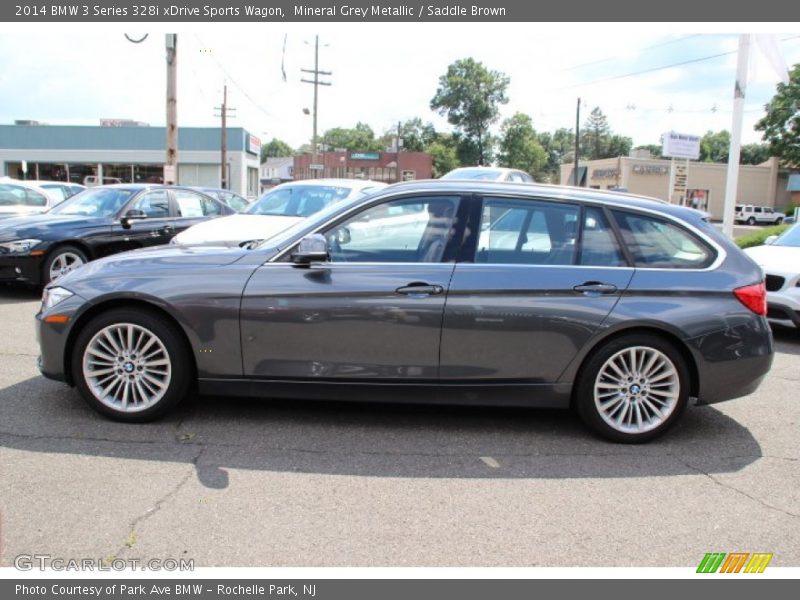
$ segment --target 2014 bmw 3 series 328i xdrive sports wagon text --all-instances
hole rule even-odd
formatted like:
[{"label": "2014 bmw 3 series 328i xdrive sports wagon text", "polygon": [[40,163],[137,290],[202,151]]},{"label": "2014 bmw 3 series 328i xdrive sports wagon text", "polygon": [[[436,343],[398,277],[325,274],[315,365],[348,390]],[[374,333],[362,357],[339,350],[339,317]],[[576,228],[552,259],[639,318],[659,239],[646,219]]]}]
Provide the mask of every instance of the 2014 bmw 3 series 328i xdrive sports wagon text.
[{"label": "2014 bmw 3 series 328i xdrive sports wagon text", "polygon": [[591,430],[618,442],[642,442],[661,434],[678,419],[689,402],[714,403],[754,392],[771,365],[774,347],[765,316],[765,291],[759,267],[692,210],[621,194],[538,185],[453,180],[399,183],[350,202],[335,204],[262,243],[203,246],[176,245],[137,250],[91,262],[46,287],[37,320],[41,349],[40,368],[45,376],[74,385],[94,409],[118,421],[146,421],[165,413],[196,387],[201,394],[352,400],[379,400],[574,408]]}]

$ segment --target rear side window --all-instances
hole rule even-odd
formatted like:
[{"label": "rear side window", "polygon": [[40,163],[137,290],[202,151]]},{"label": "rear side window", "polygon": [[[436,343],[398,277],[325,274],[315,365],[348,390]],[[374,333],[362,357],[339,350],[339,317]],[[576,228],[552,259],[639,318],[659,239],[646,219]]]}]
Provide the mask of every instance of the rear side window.
[{"label": "rear side window", "polygon": [[584,219],[579,264],[586,266],[627,266],[625,259],[614,235],[602,210],[596,207],[586,207],[584,211]]},{"label": "rear side window", "polygon": [[696,236],[677,225],[657,217],[620,211],[612,211],[624,239],[637,267],[692,269],[708,267],[714,261],[716,254],[710,247]]},{"label": "rear side window", "polygon": [[210,199],[191,191],[178,189],[173,192],[178,206],[179,216],[189,218],[194,218],[206,216],[215,216],[220,214],[220,209],[218,205]]},{"label": "rear side window", "polygon": [[576,206],[544,202],[486,199],[483,206],[479,239],[475,262],[480,263],[507,264],[572,265],[574,261],[578,210]]}]

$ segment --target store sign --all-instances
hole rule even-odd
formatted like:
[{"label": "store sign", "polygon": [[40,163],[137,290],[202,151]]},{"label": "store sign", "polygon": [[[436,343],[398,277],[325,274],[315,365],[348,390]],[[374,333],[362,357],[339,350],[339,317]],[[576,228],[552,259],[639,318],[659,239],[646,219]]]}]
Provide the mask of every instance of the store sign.
[{"label": "store sign", "polygon": [[250,134],[248,134],[248,138],[247,151],[251,154],[260,155],[261,149],[262,144],[260,138]]},{"label": "store sign", "polygon": [[598,179],[617,178],[619,175],[619,169],[615,168],[608,168],[606,169],[596,169],[592,172],[591,179]]},{"label": "store sign", "polygon": [[668,132],[663,134],[662,145],[662,155],[668,157],[690,159],[695,160],[699,158],[701,138],[698,136],[673,132]]},{"label": "store sign", "polygon": [[655,165],[637,164],[633,164],[632,170],[634,174],[645,175],[664,175],[668,174],[669,170],[668,166]]},{"label": "store sign", "polygon": [[376,152],[353,152],[350,156],[351,160],[380,160],[380,153]]}]

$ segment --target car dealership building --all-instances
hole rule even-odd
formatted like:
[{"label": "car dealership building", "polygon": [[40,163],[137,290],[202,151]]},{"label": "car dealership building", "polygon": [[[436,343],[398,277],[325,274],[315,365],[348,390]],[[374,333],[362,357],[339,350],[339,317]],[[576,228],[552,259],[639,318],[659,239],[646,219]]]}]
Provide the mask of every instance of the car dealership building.
[{"label": "car dealership building", "polygon": [[[726,184],[727,164],[679,160],[657,159],[635,154],[632,156],[579,162],[578,179],[581,186],[598,189],[616,189],[691,206],[709,212],[712,219],[722,220]],[[792,202],[790,193],[787,188],[789,173],[779,167],[777,158],[772,158],[759,165],[740,165],[736,203],[769,206],[781,211]],[[564,185],[572,184],[574,167],[570,164],[565,164],[561,167],[560,182]],[[670,193],[675,178],[682,176],[685,192]]]},{"label": "car dealership building", "polygon": [[[162,182],[166,150],[166,131],[164,127],[152,127],[127,121],[103,120],[104,126],[72,126],[29,124],[0,125],[0,174],[21,179],[42,179],[70,181],[83,184],[86,180],[109,183],[124,182]],[[183,127],[178,129],[178,184],[217,187],[221,185],[221,132],[219,128]],[[259,181],[260,140],[242,128],[227,128],[227,162],[229,189],[251,199],[258,195]]]}]

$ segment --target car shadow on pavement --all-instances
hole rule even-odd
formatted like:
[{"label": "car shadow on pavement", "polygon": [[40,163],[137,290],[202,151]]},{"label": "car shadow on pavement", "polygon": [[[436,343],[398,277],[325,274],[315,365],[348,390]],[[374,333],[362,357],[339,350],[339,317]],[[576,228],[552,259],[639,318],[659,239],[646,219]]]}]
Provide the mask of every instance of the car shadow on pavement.
[{"label": "car shadow on pavement", "polygon": [[798,356],[800,356],[800,329],[792,327],[787,327],[779,325],[773,325],[772,329],[776,352]]},{"label": "car shadow on pavement", "polygon": [[73,389],[37,376],[0,390],[0,447],[26,451],[194,464],[199,481],[208,488],[228,488],[228,469],[238,469],[377,477],[439,478],[626,478],[725,473],[740,470],[763,455],[760,446],[746,428],[713,407],[689,407],[681,422],[663,437],[647,445],[622,445],[606,442],[590,434],[570,411],[343,403],[198,397],[188,400],[163,420],[154,423],[133,425],[111,422],[93,412]]},{"label": "car shadow on pavement", "polygon": [[0,284],[0,305],[13,304],[37,300],[41,299],[42,293],[41,288],[30,286],[11,284]]}]

